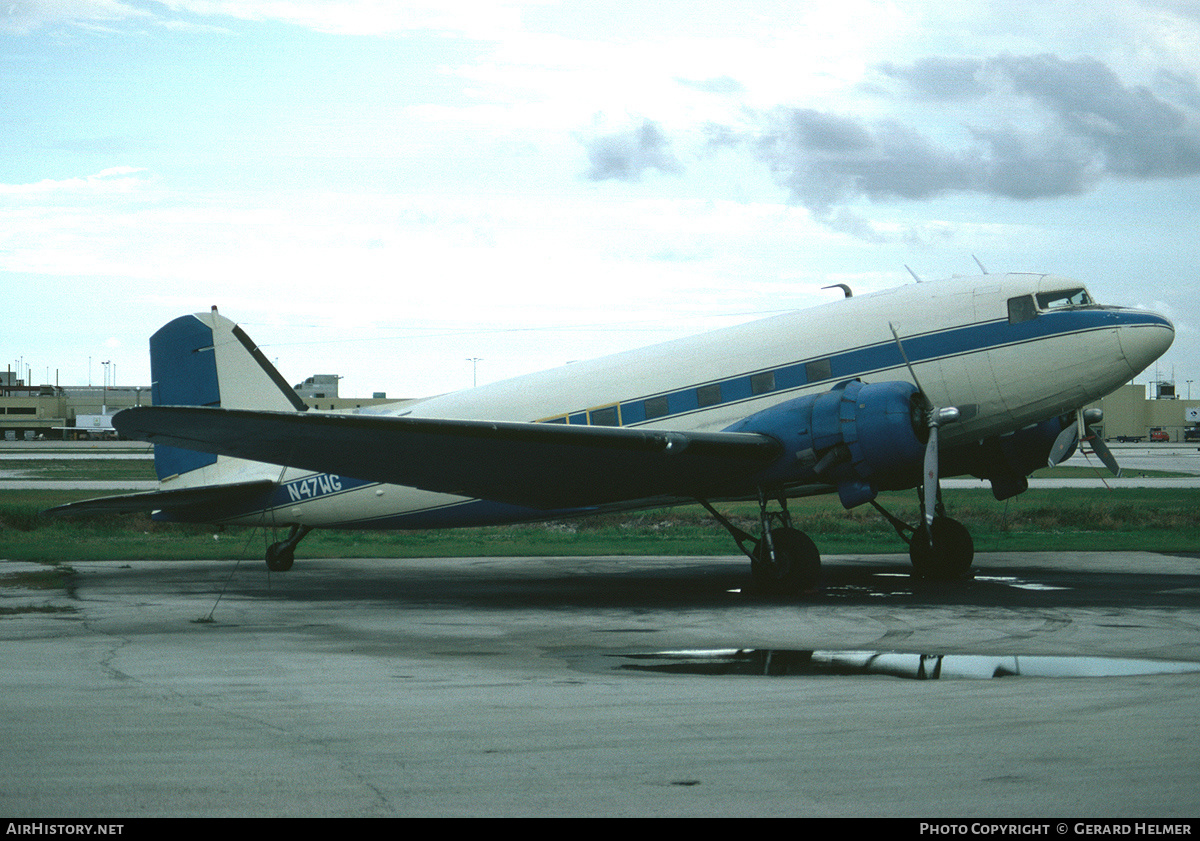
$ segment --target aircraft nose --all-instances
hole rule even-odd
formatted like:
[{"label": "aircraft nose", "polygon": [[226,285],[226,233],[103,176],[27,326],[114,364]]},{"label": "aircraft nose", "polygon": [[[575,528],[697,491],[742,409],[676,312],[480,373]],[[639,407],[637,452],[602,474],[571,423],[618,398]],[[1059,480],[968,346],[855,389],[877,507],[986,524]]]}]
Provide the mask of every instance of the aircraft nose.
[{"label": "aircraft nose", "polygon": [[1173,323],[1166,317],[1156,313],[1139,311],[1126,321],[1123,328],[1119,332],[1122,350],[1134,376],[1145,369],[1168,350],[1173,341],[1175,333]]}]

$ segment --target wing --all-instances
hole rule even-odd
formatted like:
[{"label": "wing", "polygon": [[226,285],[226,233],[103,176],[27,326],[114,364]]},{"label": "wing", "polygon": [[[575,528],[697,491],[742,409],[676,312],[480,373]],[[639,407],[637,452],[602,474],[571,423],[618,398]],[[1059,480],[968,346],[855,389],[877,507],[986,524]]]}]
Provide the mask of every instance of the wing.
[{"label": "wing", "polygon": [[199,521],[209,521],[234,512],[242,504],[267,494],[276,486],[272,480],[259,480],[250,482],[215,485],[96,498],[62,505],[46,510],[44,514],[54,516],[96,515],[145,511],[168,510],[178,519],[193,519]]},{"label": "wing", "polygon": [[553,424],[266,412],[199,407],[160,406],[129,409],[115,415],[114,426],[126,437],[195,450],[439,492],[548,509],[667,497],[688,498],[746,493],[753,488],[752,477],[780,457],[783,446],[773,437],[754,433],[699,433]]}]

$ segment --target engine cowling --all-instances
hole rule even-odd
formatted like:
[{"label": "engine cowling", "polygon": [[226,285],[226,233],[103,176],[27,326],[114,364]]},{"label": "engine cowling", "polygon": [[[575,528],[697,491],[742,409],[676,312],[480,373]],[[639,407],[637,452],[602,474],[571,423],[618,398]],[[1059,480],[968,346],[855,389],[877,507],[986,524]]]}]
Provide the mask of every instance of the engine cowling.
[{"label": "engine cowling", "polygon": [[928,432],[925,399],[914,385],[899,380],[868,384],[851,379],[822,394],[801,397],[777,405],[746,418],[726,430],[733,432],[754,432],[773,436],[785,446],[785,454],[759,477],[760,484],[776,483],[789,484],[819,483],[835,485],[844,506],[850,508],[873,500],[879,491],[912,487],[920,481]]},{"label": "engine cowling", "polygon": [[[961,445],[946,455],[942,462],[944,475],[968,474],[989,481],[996,499],[1003,500],[1024,492],[1028,487],[1027,477],[1035,470],[1046,466],[1048,457],[1060,432],[1074,420],[1070,415],[1053,418],[1002,436],[988,438],[968,445]],[[1069,458],[1074,449],[1073,445],[1063,458]]]}]

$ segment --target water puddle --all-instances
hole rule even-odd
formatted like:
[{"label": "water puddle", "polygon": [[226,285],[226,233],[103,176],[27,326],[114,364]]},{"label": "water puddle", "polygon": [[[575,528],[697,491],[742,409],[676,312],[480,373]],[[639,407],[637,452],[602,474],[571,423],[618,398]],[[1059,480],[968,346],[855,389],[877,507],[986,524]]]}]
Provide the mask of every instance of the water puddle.
[{"label": "water puddle", "polygon": [[[872,574],[869,583],[861,584],[843,583],[824,587],[822,591],[824,595],[831,597],[852,598],[892,598],[898,596],[913,596],[917,591],[910,585],[913,580],[910,573],[887,573],[879,572]],[[1012,576],[975,574],[972,578],[974,583],[996,585],[1029,591],[1056,591],[1072,589],[1068,587],[1028,581]],[[916,588],[923,586],[918,583]]]},{"label": "water puddle", "polygon": [[998,583],[1018,589],[1045,591],[1064,590],[1071,589],[1067,587],[1042,584],[1023,581],[1014,577],[1006,576],[985,576],[977,575],[974,580],[983,582]]},{"label": "water puddle", "polygon": [[1009,655],[927,654],[867,651],[752,649],[706,649],[671,651],[622,655],[619,669],[679,674],[718,675],[812,676],[883,675],[920,680],[947,679],[985,679],[1014,676],[1053,678],[1109,677],[1200,672],[1200,663],[1160,660],[1034,655]]}]

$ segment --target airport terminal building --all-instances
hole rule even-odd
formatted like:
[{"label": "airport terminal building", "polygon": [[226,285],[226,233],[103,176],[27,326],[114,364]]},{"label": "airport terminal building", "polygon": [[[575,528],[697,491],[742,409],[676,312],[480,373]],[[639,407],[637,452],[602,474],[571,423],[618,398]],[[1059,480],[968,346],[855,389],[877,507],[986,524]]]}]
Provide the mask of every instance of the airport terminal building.
[{"label": "airport terminal building", "polygon": [[[114,434],[111,417],[124,408],[153,404],[151,386],[82,386],[28,385],[10,372],[0,372],[0,438],[5,440],[78,439],[108,437]],[[365,406],[398,402],[378,393],[373,398],[342,398],[337,395],[337,375],[316,375],[295,387],[311,409],[323,411],[347,411]]]},{"label": "airport terminal building", "polygon": [[1104,434],[1107,439],[1125,438],[1176,442],[1200,440],[1200,400],[1176,399],[1173,383],[1162,382],[1149,385],[1153,394],[1148,396],[1146,384],[1128,384],[1095,405],[1104,410]]}]

